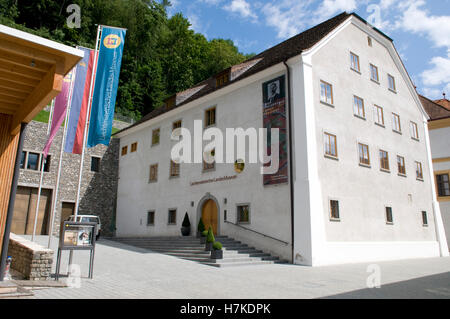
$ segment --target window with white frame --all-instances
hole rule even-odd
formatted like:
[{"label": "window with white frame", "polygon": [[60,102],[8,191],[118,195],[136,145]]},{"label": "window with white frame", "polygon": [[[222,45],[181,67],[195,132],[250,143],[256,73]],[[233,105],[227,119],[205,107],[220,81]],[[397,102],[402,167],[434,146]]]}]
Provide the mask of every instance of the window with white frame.
[{"label": "window with white frame", "polygon": [[374,115],[375,123],[381,126],[384,126],[384,113],[383,108],[377,105],[375,105],[374,108]]},{"label": "window with white frame", "polygon": [[324,81],[322,81],[320,82],[321,92],[321,101],[328,104],[333,105],[333,92],[332,85]]},{"label": "window with white frame", "polygon": [[355,115],[362,118],[366,118],[365,117],[364,100],[361,98],[357,96],[354,96],[353,102],[354,114]]}]

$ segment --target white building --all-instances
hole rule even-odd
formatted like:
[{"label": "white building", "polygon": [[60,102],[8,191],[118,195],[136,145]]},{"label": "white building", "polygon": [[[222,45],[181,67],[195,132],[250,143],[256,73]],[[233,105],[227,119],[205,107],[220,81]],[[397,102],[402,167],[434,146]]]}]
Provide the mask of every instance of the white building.
[{"label": "white building", "polygon": [[420,95],[422,103],[430,118],[428,126],[429,130],[432,158],[435,178],[437,199],[439,203],[447,239],[447,244],[450,245],[450,101],[446,99],[432,101]]},{"label": "white building", "polygon": [[[215,229],[216,234],[226,235],[299,264],[316,265],[408,258],[446,256],[448,251],[439,208],[436,198],[427,126],[427,115],[391,39],[354,14],[343,13],[276,46],[265,51],[240,65],[234,66],[195,86],[168,99],[165,106],[152,112],[134,125],[118,133],[121,147],[117,208],[117,236],[179,236],[182,219],[187,211],[194,232],[200,217]],[[274,91],[279,98],[285,89],[287,129],[279,131],[288,138],[280,144],[284,150],[279,179],[274,178],[272,185],[263,185],[267,178],[260,174],[261,164],[246,164],[243,172],[237,173],[233,164],[216,164],[212,166],[182,163],[178,166],[171,164],[171,148],[177,142],[171,140],[172,128],[181,126],[193,132],[194,120],[204,120],[203,125],[216,127],[225,132],[226,128],[262,128],[264,120],[280,121],[283,127],[282,112],[272,118],[263,115],[263,99],[270,102],[264,89],[275,81],[280,84]]]}]

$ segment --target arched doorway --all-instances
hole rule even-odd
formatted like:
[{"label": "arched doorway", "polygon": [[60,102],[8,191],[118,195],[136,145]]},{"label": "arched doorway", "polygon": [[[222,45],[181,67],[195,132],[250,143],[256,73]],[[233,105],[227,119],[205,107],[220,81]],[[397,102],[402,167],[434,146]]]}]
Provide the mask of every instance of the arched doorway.
[{"label": "arched doorway", "polygon": [[214,200],[210,199],[208,199],[203,203],[201,216],[206,229],[209,229],[209,227],[213,227],[212,228],[214,235],[217,235],[218,231],[218,208]]}]

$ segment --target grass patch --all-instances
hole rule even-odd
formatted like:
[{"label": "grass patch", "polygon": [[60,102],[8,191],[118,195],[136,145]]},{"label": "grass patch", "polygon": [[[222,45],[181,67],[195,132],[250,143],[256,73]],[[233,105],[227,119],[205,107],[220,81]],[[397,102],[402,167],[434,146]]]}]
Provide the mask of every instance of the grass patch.
[{"label": "grass patch", "polygon": [[38,115],[32,120],[39,122],[46,123],[50,122],[49,121],[50,112],[48,111],[43,110],[38,113]]}]

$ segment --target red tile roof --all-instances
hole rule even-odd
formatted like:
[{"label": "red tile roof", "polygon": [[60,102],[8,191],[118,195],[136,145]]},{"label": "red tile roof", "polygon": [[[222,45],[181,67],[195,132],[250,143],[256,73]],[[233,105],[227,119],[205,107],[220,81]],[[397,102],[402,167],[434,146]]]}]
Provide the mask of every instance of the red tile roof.
[{"label": "red tile roof", "polygon": [[450,117],[450,110],[449,110],[443,106],[421,95],[419,95],[419,97],[424,108],[430,118],[430,121],[442,119]]}]

